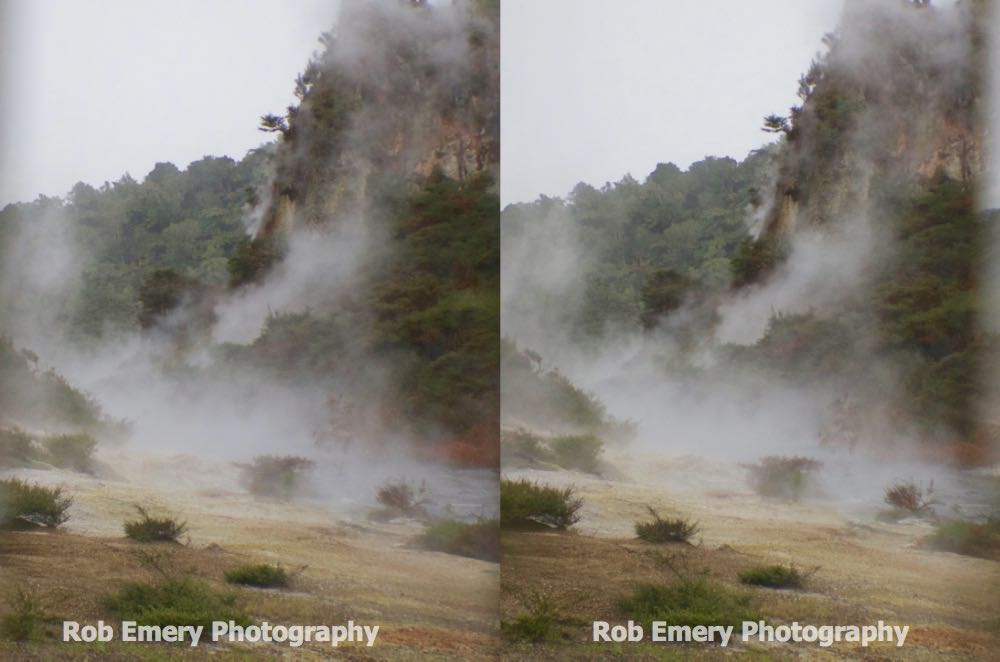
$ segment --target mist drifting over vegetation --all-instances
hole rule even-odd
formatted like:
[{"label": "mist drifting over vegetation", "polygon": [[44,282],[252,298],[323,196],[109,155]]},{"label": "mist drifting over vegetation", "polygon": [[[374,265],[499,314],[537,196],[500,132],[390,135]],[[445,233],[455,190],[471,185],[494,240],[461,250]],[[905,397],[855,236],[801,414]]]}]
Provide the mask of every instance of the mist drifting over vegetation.
[{"label": "mist drifting over vegetation", "polygon": [[[989,301],[983,276],[997,215],[979,208],[976,195],[987,187],[987,3],[847,2],[838,28],[828,34],[814,62],[803,64],[798,106],[763,119],[763,128],[781,139],[743,158],[709,157],[684,170],[663,162],[641,182],[629,176],[600,188],[580,183],[565,197],[508,206],[502,214],[503,289],[504,393],[544,390],[557,400],[553,374],[593,400],[608,417],[635,424],[637,447],[666,454],[695,453],[745,462],[769,454],[832,456],[878,473],[870,457],[886,457],[918,473],[938,471],[931,466],[978,466],[995,461],[995,423],[983,405],[996,335],[983,324]],[[503,398],[505,425],[550,434],[590,426],[586,416],[554,405],[541,417],[530,402]],[[829,489],[856,489],[857,475]]]},{"label": "mist drifting over vegetation", "polygon": [[[294,82],[297,103],[284,110],[262,108],[261,136],[275,138],[240,159],[210,156],[182,167],[161,162],[140,181],[128,175],[96,188],[80,182],[64,197],[12,204],[0,211],[1,428],[29,435],[35,444],[54,431],[90,433],[103,447],[127,438],[131,448],[159,454],[183,453],[215,461],[249,462],[256,456],[302,456],[318,464],[311,492],[327,495],[340,475],[336,494],[374,502],[375,486],[396,473],[425,477],[429,466],[497,466],[499,205],[494,181],[499,159],[498,8],[495,3],[344,2],[335,26],[320,34],[317,51]],[[495,498],[480,490],[474,515],[495,512]],[[349,469],[372,464],[371,472]]]},{"label": "mist drifting over vegetation", "polygon": [[[602,659],[612,649],[598,641],[597,625],[662,622],[671,627],[746,622],[899,622],[924,635],[908,643],[903,658],[977,657],[975,641],[995,640],[996,582],[998,508],[996,392],[996,208],[989,201],[998,175],[989,145],[996,128],[987,52],[998,40],[993,2],[846,1],[837,28],[826,35],[813,62],[803,62],[796,106],[763,116],[761,128],[775,140],[747,155],[709,156],[684,170],[666,161],[640,180],[629,175],[599,187],[580,182],[563,198],[507,206],[502,213],[501,524],[503,576],[502,629],[512,655],[533,659]],[[656,644],[640,637],[615,645],[614,653],[637,658],[714,658],[725,654],[710,644]],[[689,83],[667,75],[662,83],[678,97],[718,83],[729,90],[727,58],[710,45],[667,53],[712,61],[719,79]],[[741,655],[808,657],[816,653],[806,644],[759,642],[741,645]],[[866,659],[871,650],[846,644],[828,651],[839,659]],[[629,104],[649,103],[645,94],[619,101],[621,122],[640,115]],[[692,17],[674,7],[680,23]]]}]

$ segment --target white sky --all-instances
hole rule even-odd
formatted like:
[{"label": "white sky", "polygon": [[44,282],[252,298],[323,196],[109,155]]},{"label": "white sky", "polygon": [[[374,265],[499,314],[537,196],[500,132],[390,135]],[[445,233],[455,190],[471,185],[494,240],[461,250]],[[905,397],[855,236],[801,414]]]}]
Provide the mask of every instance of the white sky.
[{"label": "white sky", "polygon": [[[988,169],[991,174],[988,178],[980,205],[987,209],[995,209],[1000,208],[1000,29],[995,27],[991,33],[990,48],[991,55],[990,64],[990,75],[988,79],[988,90],[989,94],[988,109],[988,119],[990,126],[988,134],[987,154],[989,158]],[[1000,19],[1000,11],[998,5],[994,5],[995,19]],[[993,20],[995,26],[998,20]]]},{"label": "white sky", "polygon": [[268,112],[282,113],[293,100],[294,79],[318,45],[318,35],[333,26],[338,0],[0,0],[0,84],[0,204],[37,198],[38,194],[63,195],[79,180],[96,186],[120,178],[126,171],[140,181],[158,161],[169,161],[181,167],[206,155],[239,157],[269,138],[257,130],[259,116]]},{"label": "white sky", "polygon": [[658,163],[671,161],[683,168],[706,155],[741,158],[770,139],[760,128],[764,116],[773,112],[784,114],[796,101],[797,81],[820,49],[823,34],[835,29],[843,0],[502,0],[502,126],[501,195],[503,203],[535,200],[539,194],[565,196],[579,180],[598,186],[631,173],[641,181]]}]

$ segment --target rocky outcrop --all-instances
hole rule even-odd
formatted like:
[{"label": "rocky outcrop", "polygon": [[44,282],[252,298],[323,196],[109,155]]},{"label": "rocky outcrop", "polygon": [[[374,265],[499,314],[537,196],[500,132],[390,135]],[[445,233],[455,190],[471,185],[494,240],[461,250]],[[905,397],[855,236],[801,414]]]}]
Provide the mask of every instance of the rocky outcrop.
[{"label": "rocky outcrop", "polygon": [[918,183],[938,176],[970,183],[983,171],[985,132],[982,120],[983,3],[961,3],[949,7],[895,1],[867,2],[852,0],[846,4],[839,30],[824,39],[829,49],[800,81],[801,106],[793,109],[780,128],[785,134],[771,214],[765,225],[765,235],[782,235],[803,226],[821,226],[868,211],[875,195],[897,182]]},{"label": "rocky outcrop", "polygon": [[499,173],[499,10],[497,2],[463,2],[440,6],[402,0],[397,2],[345,2],[336,28],[321,37],[325,50],[311,61],[297,83],[301,104],[289,109],[287,121],[271,126],[284,135],[276,159],[276,172],[260,232],[269,236],[289,228],[294,221],[319,226],[350,215],[365,216],[369,206],[416,179],[437,171],[457,181],[485,173],[495,179]]}]

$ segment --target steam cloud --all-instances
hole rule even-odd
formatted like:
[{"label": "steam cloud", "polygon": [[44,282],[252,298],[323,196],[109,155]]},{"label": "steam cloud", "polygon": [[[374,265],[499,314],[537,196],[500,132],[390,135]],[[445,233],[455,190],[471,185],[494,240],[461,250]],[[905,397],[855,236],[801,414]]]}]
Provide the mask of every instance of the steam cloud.
[{"label": "steam cloud", "polygon": [[[402,139],[404,147],[394,170],[405,177],[417,170],[439,136],[424,128],[439,121],[429,100],[445,95],[470,76],[467,29],[471,14],[465,2],[418,11],[402,2],[344,1],[327,55],[317,64],[356,84],[411,99],[403,114],[392,100],[351,113],[333,164],[342,176],[329,185],[322,224],[302,224],[293,210],[283,220],[287,242],[286,256],[261,282],[220,295],[214,303],[214,319],[208,332],[180,350],[173,332],[196,320],[194,306],[181,306],[153,330],[108,334],[84,348],[67,341],[64,316],[77,302],[82,269],[93,258],[73,231],[75,221],[57,201],[14,236],[4,237],[0,305],[5,312],[0,332],[42,356],[42,365],[55,367],[72,383],[95,397],[108,415],[132,422],[132,448],[159,455],[181,454],[223,466],[230,461],[246,461],[258,454],[304,455],[317,461],[313,487],[321,498],[346,504],[372,502],[377,485],[390,478],[429,482],[436,507],[453,504],[457,516],[495,515],[495,479],[488,471],[456,470],[410,460],[398,449],[410,440],[391,438],[376,421],[388,371],[382,361],[357,343],[348,343],[331,372],[322,378],[278,379],[264,373],[232,368],[219,359],[223,344],[248,345],[258,338],[272,315],[307,312],[334,315],[348,293],[365,285],[363,272],[386,258],[386,237],[372,211],[359,204],[370,174],[381,172],[386,147]],[[437,69],[434,88],[421,90],[421,81],[413,78],[407,91],[387,86],[399,67],[387,44],[429,44],[427,66]],[[371,436],[358,440],[331,427],[331,401],[343,395],[363,405],[352,413],[354,428]],[[271,190],[258,191],[264,201],[244,221],[254,235],[262,230],[261,210],[271,204]],[[287,158],[304,164],[309,157],[304,148]]]},{"label": "steam cloud", "polygon": [[[725,362],[727,344],[751,345],[761,338],[774,315],[836,309],[868,288],[870,271],[892,255],[892,240],[879,208],[871,204],[868,194],[875,171],[871,159],[898,146],[886,144],[898,134],[885,126],[886,107],[876,105],[865,112],[847,137],[856,157],[829,187],[838,193],[830,205],[838,214],[821,228],[808,226],[800,209],[798,228],[792,211],[789,258],[766,284],[740,289],[711,304],[718,321],[696,347],[681,349],[676,334],[694,313],[695,301],[670,314],[654,331],[610,330],[596,344],[576,342],[569,329],[598,248],[585,245],[562,202],[535,203],[540,210],[525,223],[519,210],[505,212],[503,228],[503,333],[519,345],[539,352],[546,361],[606,404],[611,414],[638,424],[637,450],[673,456],[688,453],[729,461],[753,461],[767,455],[808,455],[823,459],[831,470],[825,487],[847,500],[861,496],[878,501],[885,482],[901,475],[926,479],[936,476],[938,486],[957,484],[943,470],[914,461],[907,434],[871,423],[866,432],[871,438],[854,450],[820,445],[820,440],[833,421],[832,403],[852,386],[819,382],[795,387],[731,371]],[[919,56],[943,72],[969,67],[968,17],[960,7],[935,7],[937,21],[897,3],[848,2],[840,42],[829,68],[864,75],[874,89],[887,79],[880,67],[908,66],[884,60],[885,40],[898,38],[929,45]],[[912,131],[907,159],[900,167],[914,177],[921,162],[931,158],[931,146],[918,141],[919,131]],[[763,209],[748,214],[747,229],[756,236],[762,218],[780,204],[780,195],[765,196]],[[896,368],[870,359],[870,377],[892,383]],[[887,19],[900,28],[873,40],[863,26],[883,24]],[[950,98],[947,89],[922,89],[926,98]],[[936,115],[930,113],[912,120],[920,129]],[[954,81],[945,74],[936,84],[946,87]],[[670,369],[678,365],[694,366],[695,371]],[[998,181],[993,167],[993,194]],[[780,177],[771,176],[772,188]]]}]

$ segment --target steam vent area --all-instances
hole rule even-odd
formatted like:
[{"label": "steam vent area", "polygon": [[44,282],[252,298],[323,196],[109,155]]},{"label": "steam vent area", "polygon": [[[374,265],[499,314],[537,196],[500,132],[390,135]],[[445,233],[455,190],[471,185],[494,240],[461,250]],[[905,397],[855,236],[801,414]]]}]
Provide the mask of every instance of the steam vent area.
[{"label": "steam vent area", "polygon": [[567,0],[102,0],[0,1],[0,662],[272,661],[585,661],[978,662],[1000,658],[1000,0],[705,0],[698,2]]}]

